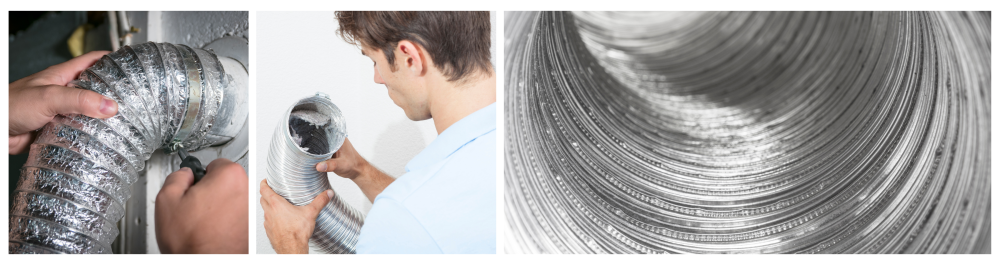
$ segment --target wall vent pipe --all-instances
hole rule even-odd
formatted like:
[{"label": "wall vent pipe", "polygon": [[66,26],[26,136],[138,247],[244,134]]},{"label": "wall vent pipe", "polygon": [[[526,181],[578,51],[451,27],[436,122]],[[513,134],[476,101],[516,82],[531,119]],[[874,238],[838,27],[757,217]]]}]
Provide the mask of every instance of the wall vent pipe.
[{"label": "wall vent pipe", "polygon": [[245,71],[245,69],[227,69],[222,62],[233,59],[217,56],[212,52],[183,45],[150,42],[124,47],[103,57],[93,66],[84,71],[71,86],[92,90],[112,98],[119,103],[119,113],[109,119],[96,119],[80,115],[59,116],[42,128],[36,140],[30,147],[29,157],[13,195],[9,224],[9,253],[111,253],[111,244],[119,233],[116,223],[124,217],[124,206],[129,197],[131,187],[145,167],[145,162],[157,148],[164,147],[171,152],[181,149],[192,151],[226,143],[234,138],[247,120],[247,88],[234,86],[233,77],[225,71]]}]

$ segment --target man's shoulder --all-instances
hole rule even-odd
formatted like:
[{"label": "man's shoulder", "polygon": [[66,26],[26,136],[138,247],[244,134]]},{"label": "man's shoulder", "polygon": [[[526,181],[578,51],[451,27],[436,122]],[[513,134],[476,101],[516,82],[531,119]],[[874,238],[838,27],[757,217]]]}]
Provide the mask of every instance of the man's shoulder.
[{"label": "man's shoulder", "polygon": [[413,192],[416,194],[425,194],[429,196],[439,196],[446,200],[470,196],[469,192],[482,192],[487,189],[495,193],[496,169],[496,147],[495,130],[477,138],[456,151],[434,168],[433,172],[426,172],[429,176],[426,182]]},{"label": "man's shoulder", "polygon": [[[495,131],[486,134],[467,144],[436,165],[414,172],[406,173],[421,175],[402,176],[399,183],[394,183],[377,199],[369,217],[382,220],[373,220],[373,227],[367,227],[368,230],[376,230],[395,225],[410,227],[406,230],[421,230],[410,236],[415,241],[431,241],[436,249],[444,253],[493,253],[495,249],[496,161]],[[399,237],[386,237],[385,239],[399,240]],[[371,235],[380,234],[372,231]]]},{"label": "man's shoulder", "polygon": [[433,165],[421,168],[420,170],[408,172],[396,180],[379,195],[375,203],[382,199],[391,199],[406,207],[413,204],[420,205],[431,202],[444,203],[485,192],[495,193],[496,183],[496,137],[495,130],[471,141],[457,150],[446,158]]},{"label": "man's shoulder", "polygon": [[[440,189],[446,187],[448,182],[462,181],[462,179],[485,180],[486,176],[495,181],[496,167],[496,131],[494,130],[476,138],[457,149],[446,158],[434,164],[406,174],[396,180],[407,186],[408,193],[427,191],[428,192],[436,192]],[[403,197],[396,200],[405,201]],[[440,183],[429,185],[427,183]]]},{"label": "man's shoulder", "polygon": [[[460,148],[450,155],[445,161],[438,173],[442,170],[449,174],[451,170],[460,171],[486,171],[486,169],[477,165],[490,164],[495,168],[496,158],[496,129],[471,141]],[[495,169],[489,169],[489,172],[495,173]]]}]

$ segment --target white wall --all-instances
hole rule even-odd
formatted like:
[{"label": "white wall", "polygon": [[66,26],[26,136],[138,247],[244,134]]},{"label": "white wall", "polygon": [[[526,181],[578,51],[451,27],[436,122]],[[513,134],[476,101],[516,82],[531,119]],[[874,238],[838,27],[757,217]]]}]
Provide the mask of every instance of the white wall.
[{"label": "white wall", "polygon": [[[374,83],[371,61],[360,53],[360,49],[344,42],[335,32],[338,27],[333,12],[256,12],[255,37],[251,42],[257,51],[252,68],[256,66],[256,81],[255,150],[251,153],[255,158],[256,191],[262,180],[266,178],[266,157],[272,134],[283,112],[298,100],[320,91],[326,93],[345,115],[347,121],[348,137],[358,152],[375,166],[394,177],[398,177],[404,173],[406,163],[437,137],[432,120],[414,122],[407,119],[403,111],[391,102],[384,86]],[[351,205],[367,213],[372,205],[353,182],[330,173],[329,177],[334,190]],[[256,253],[274,253],[263,227],[263,211],[259,203],[260,194],[256,192]],[[492,33],[494,50],[496,46],[495,28]],[[491,20],[495,25],[495,12],[491,12]]]}]

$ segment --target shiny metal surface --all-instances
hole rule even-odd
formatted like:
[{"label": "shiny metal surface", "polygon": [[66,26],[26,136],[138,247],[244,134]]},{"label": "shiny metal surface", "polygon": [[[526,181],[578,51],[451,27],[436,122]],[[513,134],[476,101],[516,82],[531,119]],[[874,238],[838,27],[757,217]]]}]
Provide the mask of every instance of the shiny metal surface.
[{"label": "shiny metal surface", "polygon": [[235,136],[239,134],[248,120],[249,110],[249,99],[248,90],[238,88],[246,87],[249,79],[247,68],[234,59],[226,57],[218,57],[224,72],[229,73],[224,77],[220,77],[220,81],[224,81],[222,88],[221,94],[225,96],[220,104],[214,121],[208,134],[204,139],[212,144],[228,142]]},{"label": "shiny metal surface", "polygon": [[[300,100],[286,111],[283,119],[278,122],[267,155],[267,184],[277,193],[293,204],[299,206],[309,204],[318,195],[331,188],[326,172],[318,172],[315,168],[317,163],[330,159],[343,143],[347,136],[346,121],[338,107],[332,103],[326,94],[318,93],[316,95]],[[364,218],[362,213],[349,205],[335,192],[334,198],[320,211],[313,234],[309,240],[313,246],[327,253],[336,254],[353,254]],[[314,143],[325,144],[323,152],[319,149],[309,150],[302,141],[303,136],[293,134],[291,126],[293,117],[306,121],[319,130],[322,137]]]},{"label": "shiny metal surface", "polygon": [[[9,253],[112,253],[111,244],[119,233],[117,224],[125,214],[125,206],[131,194],[131,185],[137,181],[146,161],[155,150],[178,139],[185,150],[196,150],[220,143],[204,140],[218,111],[227,75],[214,55],[203,50],[163,43],[152,42],[124,47],[103,57],[93,66],[84,71],[71,85],[95,91],[112,98],[119,104],[119,114],[107,119],[95,119],[80,115],[59,116],[41,129],[29,152],[29,157],[16,188],[10,216]],[[189,130],[189,134],[175,137],[178,131]],[[199,104],[198,108],[189,108],[189,104]],[[192,87],[202,91],[189,93]],[[194,94],[200,94],[201,98],[190,98]]]},{"label": "shiny metal surface", "polygon": [[505,164],[506,252],[519,253],[988,253],[990,236],[990,14],[978,12],[509,12],[506,16]]}]

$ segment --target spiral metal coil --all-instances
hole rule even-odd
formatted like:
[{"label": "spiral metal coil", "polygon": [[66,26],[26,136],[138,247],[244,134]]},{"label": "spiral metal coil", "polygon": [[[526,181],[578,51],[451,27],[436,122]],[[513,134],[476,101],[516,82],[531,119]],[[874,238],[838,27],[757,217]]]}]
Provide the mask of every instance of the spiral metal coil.
[{"label": "spiral metal coil", "polygon": [[989,253],[990,237],[990,16],[988,12],[713,12],[704,13],[592,12],[520,12],[507,14],[505,193],[508,253]]},{"label": "spiral metal coil", "polygon": [[[267,157],[267,182],[270,188],[293,204],[299,206],[309,204],[318,195],[332,188],[325,172],[320,172],[315,169],[317,163],[330,159],[343,143],[347,136],[346,123],[339,108],[331,102],[328,96],[318,92],[317,95],[300,100],[285,113],[284,118],[278,123],[272,139]],[[334,196],[320,212],[310,241],[314,247],[331,254],[354,254],[364,217],[362,213],[349,205],[335,192]],[[299,135],[294,135],[292,128],[293,118],[297,113],[312,113],[314,117],[323,117],[323,121],[309,120],[319,129],[318,138],[307,148]]]},{"label": "spiral metal coil", "polygon": [[96,119],[80,115],[57,116],[41,129],[29,152],[29,157],[13,195],[9,224],[9,253],[112,253],[110,245],[119,233],[116,223],[123,218],[125,202],[129,199],[131,185],[135,183],[152,153],[160,147],[184,148],[191,151],[226,142],[236,136],[227,132],[243,124],[216,123],[219,112],[233,113],[236,105],[232,91],[240,89],[229,85],[232,78],[226,74],[218,58],[211,52],[182,45],[149,42],[122,48],[101,58],[95,65],[82,72],[72,86],[95,91],[118,102],[118,114],[108,119]]}]

